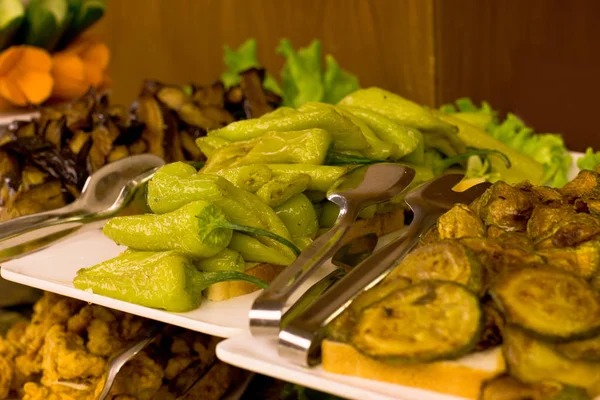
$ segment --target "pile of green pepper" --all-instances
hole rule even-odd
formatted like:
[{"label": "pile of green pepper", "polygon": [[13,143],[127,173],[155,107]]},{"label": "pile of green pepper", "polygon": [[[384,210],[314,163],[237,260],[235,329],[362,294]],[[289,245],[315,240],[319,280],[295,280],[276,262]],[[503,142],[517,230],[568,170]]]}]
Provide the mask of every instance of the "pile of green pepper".
[{"label": "pile of green pepper", "polygon": [[[374,87],[350,93],[336,105],[308,101],[297,109],[282,107],[257,119],[239,121],[209,132],[196,142],[208,159],[200,171],[182,161],[167,165],[158,170],[147,186],[147,202],[152,214],[114,218],[106,224],[103,231],[106,236],[130,249],[120,256],[79,272],[74,281],[75,287],[139,304],[174,311],[187,311],[200,305],[202,291],[213,283],[228,280],[247,280],[262,288],[267,284],[243,272],[257,262],[286,266],[291,264],[301,249],[309,245],[314,238],[334,224],[339,214],[338,207],[326,200],[326,193],[336,182],[360,163],[393,162],[408,165],[418,172],[413,184],[422,183],[473,156],[486,155],[491,166],[507,182],[517,182],[527,179],[537,184],[544,173],[543,166],[509,148],[465,121],[467,116],[445,114],[428,110],[395,94]],[[363,210],[359,217],[365,219],[403,207],[402,199],[398,198]]]}]

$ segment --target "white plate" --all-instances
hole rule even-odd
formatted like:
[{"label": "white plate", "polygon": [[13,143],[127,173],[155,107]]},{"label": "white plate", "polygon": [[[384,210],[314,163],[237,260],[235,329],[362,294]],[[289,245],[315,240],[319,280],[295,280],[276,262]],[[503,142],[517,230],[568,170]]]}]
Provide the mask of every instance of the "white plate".
[{"label": "white plate", "polygon": [[[1,269],[1,274],[4,279],[93,303],[200,332],[221,337],[229,337],[247,330],[249,309],[258,292],[220,302],[204,301],[198,309],[185,313],[174,313],[141,306],[80,290],[73,287],[72,280],[80,268],[89,267],[116,256],[125,249],[105,237],[100,230],[92,230],[74,236],[36,253],[4,263]],[[309,280],[308,285],[313,284],[332,269],[324,268],[322,273]]]},{"label": "white plate", "polygon": [[265,375],[350,399],[359,400],[465,400],[461,398],[403,386],[326,372],[320,366],[310,369],[298,366],[280,357],[277,352],[276,343],[254,338],[247,331],[246,334],[228,339],[219,343],[217,347],[217,357],[227,363]]}]

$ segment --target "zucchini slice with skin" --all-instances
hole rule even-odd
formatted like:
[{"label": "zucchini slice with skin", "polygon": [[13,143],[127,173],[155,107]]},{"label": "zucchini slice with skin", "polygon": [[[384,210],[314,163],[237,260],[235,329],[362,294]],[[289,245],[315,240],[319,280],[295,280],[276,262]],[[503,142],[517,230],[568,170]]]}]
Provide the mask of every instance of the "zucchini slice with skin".
[{"label": "zucchini slice with skin", "polygon": [[407,255],[386,279],[391,279],[400,276],[410,279],[414,283],[432,279],[452,281],[465,286],[477,294],[482,291],[483,269],[477,257],[468,249],[457,241],[451,240],[442,240],[419,248]]},{"label": "zucchini slice with skin", "polygon": [[490,292],[492,297],[504,315],[508,323],[514,324],[543,339],[555,342],[563,342],[593,337],[600,333],[600,293],[596,292],[586,281],[570,273],[549,267],[538,266],[525,268],[506,274],[496,281]]},{"label": "zucchini slice with skin", "polygon": [[528,334],[523,330],[513,325],[508,325],[503,332],[503,353],[510,374],[525,383],[533,383],[548,380],[558,381],[565,384],[585,388],[592,397],[600,395],[600,363],[580,360],[569,360],[552,349],[551,345],[543,342]]},{"label": "zucchini slice with skin", "polygon": [[591,400],[585,389],[578,387],[567,385],[554,381],[546,381],[529,384],[524,383],[508,375],[500,375],[482,383],[479,400]]},{"label": "zucchini slice with skin", "polygon": [[350,339],[352,345],[359,351],[373,358],[386,362],[415,363],[457,358],[471,351],[479,340],[482,328],[483,314],[477,296],[466,288],[454,282],[429,280],[394,292],[390,295],[362,310],[358,317]]},{"label": "zucchini slice with skin", "polygon": [[352,330],[356,322],[356,318],[363,309],[377,302],[393,293],[410,285],[410,280],[400,277],[390,280],[385,280],[372,288],[359,294],[343,312],[328,324],[326,331],[329,338],[333,340],[346,343],[349,339]]},{"label": "zucchini slice with skin", "polygon": [[[600,362],[600,335],[595,337],[578,341],[575,341],[564,343],[555,344],[554,348],[562,355],[567,358],[573,360],[584,360]],[[600,368],[599,364],[598,368]]]}]

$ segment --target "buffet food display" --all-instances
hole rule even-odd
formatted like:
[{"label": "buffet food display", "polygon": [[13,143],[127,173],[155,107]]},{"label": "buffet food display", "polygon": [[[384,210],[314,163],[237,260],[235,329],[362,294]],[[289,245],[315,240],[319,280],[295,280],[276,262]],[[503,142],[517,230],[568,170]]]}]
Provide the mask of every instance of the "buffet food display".
[{"label": "buffet food display", "polygon": [[[402,229],[412,221],[411,211],[404,201],[406,192],[447,173],[465,174],[454,190],[461,191],[485,181],[494,184],[472,204],[456,204],[377,285],[365,289],[328,324],[322,347],[322,367],[329,372],[397,384],[399,392],[404,385],[469,399],[589,400],[600,394],[600,157],[590,149],[577,163],[582,171],[569,182],[572,160],[559,135],[535,133],[512,113],[501,119],[485,102],[479,108],[466,98],[437,109],[425,108],[397,94],[378,87],[361,88],[356,77],[341,69],[330,54],[323,69],[319,41],[297,51],[284,39],[278,50],[285,58],[280,88],[275,78],[262,69],[256,58],[256,42],[249,41],[236,50],[226,49],[227,70],[218,82],[203,86],[146,81],[131,108],[111,104],[108,95],[93,88],[75,101],[41,108],[35,120],[12,123],[0,136],[0,222],[61,207],[77,199],[88,177],[104,165],[135,154],[151,153],[168,162],[152,174],[139,207],[146,212],[115,216],[105,223],[101,233],[123,249],[118,254],[77,270],[68,283],[83,292],[178,315],[204,307],[204,301],[221,302],[241,298],[268,286],[300,253],[335,225],[340,209],[326,196],[352,171],[370,164],[397,163],[412,169],[416,175],[408,189],[397,196],[364,209],[332,263],[346,272],[377,252],[377,239]],[[0,399],[16,395],[25,399],[92,399],[101,392],[109,359],[135,341],[154,323],[140,317],[46,292],[34,307],[32,319],[16,322],[0,341]],[[220,338],[167,326],[154,344],[132,359],[118,375],[109,399],[169,399],[174,386],[182,385],[191,366],[202,366],[202,376],[182,398],[222,398],[244,377],[242,371],[216,360],[215,349]]]}]

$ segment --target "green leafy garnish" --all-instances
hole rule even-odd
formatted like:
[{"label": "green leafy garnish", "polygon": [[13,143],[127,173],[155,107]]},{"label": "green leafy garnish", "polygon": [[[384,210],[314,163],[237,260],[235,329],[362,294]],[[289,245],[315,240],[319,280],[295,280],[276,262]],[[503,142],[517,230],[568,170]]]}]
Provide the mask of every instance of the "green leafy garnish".
[{"label": "green leafy garnish", "polygon": [[281,74],[283,86],[283,97],[285,106],[298,107],[307,102],[312,101],[323,102],[334,104],[350,93],[360,88],[357,77],[340,68],[334,57],[330,53],[325,57],[326,71],[323,70],[321,48],[321,43],[317,40],[313,40],[308,47],[300,48],[297,53],[288,39],[282,39],[277,51],[286,58]]},{"label": "green leafy garnish", "polygon": [[[222,73],[221,80],[227,89],[240,83],[241,78],[240,73],[252,68],[262,68],[257,57],[257,43],[255,39],[249,39],[239,46],[236,50],[232,50],[229,46],[225,46],[224,51],[224,62],[227,67],[226,71]],[[281,89],[274,78],[268,72],[263,83],[263,87],[279,95],[283,94]]]},{"label": "green leafy garnish", "polygon": [[554,187],[560,187],[568,182],[568,175],[571,165],[572,159],[560,134],[536,134],[532,128],[528,127],[514,114],[508,113],[506,118],[501,122],[497,119],[497,114],[487,103],[483,102],[481,107],[477,107],[469,98],[460,98],[454,104],[445,105],[440,108],[443,112],[451,113],[487,131],[490,135],[514,149],[529,156],[543,165],[546,173],[542,181]]},{"label": "green leafy garnish", "polygon": [[594,170],[596,166],[600,165],[600,151],[594,152],[592,148],[588,147],[586,150],[585,155],[578,160],[577,161],[577,166],[582,170]]}]

